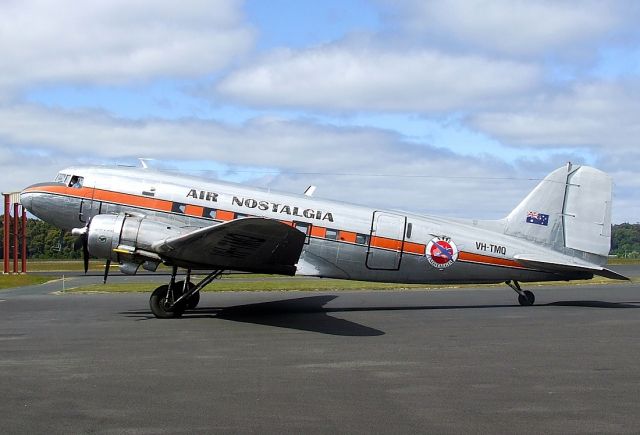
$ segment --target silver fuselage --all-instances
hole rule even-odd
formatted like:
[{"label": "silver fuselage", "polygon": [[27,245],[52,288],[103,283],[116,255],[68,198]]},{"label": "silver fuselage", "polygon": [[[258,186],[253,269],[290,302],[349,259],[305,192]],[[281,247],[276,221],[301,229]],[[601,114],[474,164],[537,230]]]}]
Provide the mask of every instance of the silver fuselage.
[{"label": "silver fuselage", "polygon": [[495,283],[509,280],[530,281],[591,278],[583,272],[558,274],[545,272],[525,267],[514,259],[517,254],[551,255],[548,247],[504,234],[503,221],[469,221],[417,215],[403,212],[377,209],[301,195],[277,192],[230,183],[140,168],[91,166],[66,168],[60,173],[82,178],[82,187],[70,186],[69,179],[33,185],[23,191],[21,197],[22,204],[34,215],[63,229],[82,227],[95,214],[133,213],[186,228],[199,228],[249,216],[257,216],[282,221],[297,227],[309,235],[298,264],[298,274],[324,277],[371,281],[415,283]]}]

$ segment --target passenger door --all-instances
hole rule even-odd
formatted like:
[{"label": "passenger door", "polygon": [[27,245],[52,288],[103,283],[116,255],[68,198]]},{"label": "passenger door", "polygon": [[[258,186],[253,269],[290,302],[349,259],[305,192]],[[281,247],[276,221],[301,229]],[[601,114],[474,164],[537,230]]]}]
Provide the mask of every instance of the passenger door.
[{"label": "passenger door", "polygon": [[372,222],[371,231],[366,259],[366,267],[373,270],[399,270],[401,262],[405,239],[407,220],[406,216],[392,212],[380,211],[374,211],[372,218]]}]

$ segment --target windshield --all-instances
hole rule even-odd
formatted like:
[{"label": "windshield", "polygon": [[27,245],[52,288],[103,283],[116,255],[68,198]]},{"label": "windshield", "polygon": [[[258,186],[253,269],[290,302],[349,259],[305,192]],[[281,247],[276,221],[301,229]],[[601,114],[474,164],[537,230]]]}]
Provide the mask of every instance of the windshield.
[{"label": "windshield", "polygon": [[74,175],[71,178],[68,185],[73,188],[81,188],[83,185],[84,178],[83,177]]}]

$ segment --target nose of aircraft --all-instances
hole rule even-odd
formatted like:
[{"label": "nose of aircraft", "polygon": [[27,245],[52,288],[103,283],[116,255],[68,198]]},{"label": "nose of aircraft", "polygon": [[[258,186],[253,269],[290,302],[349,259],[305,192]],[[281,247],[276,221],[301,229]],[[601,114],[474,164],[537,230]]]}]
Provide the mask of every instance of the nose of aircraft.
[{"label": "nose of aircraft", "polygon": [[29,192],[27,188],[20,193],[20,202],[23,207],[33,214],[33,193]]}]

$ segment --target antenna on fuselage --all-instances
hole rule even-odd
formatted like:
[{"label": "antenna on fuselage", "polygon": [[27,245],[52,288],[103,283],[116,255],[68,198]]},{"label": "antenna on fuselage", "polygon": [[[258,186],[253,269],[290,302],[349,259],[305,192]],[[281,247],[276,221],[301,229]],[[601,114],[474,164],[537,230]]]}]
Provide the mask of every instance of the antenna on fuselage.
[{"label": "antenna on fuselage", "polygon": [[148,165],[147,161],[153,160],[155,159],[149,158],[138,158],[139,161],[142,168],[144,169],[148,169],[149,165]]},{"label": "antenna on fuselage", "polygon": [[316,189],[316,186],[312,185],[311,185],[305,190],[304,194],[305,196],[309,196],[309,197],[313,196],[314,193]]}]

